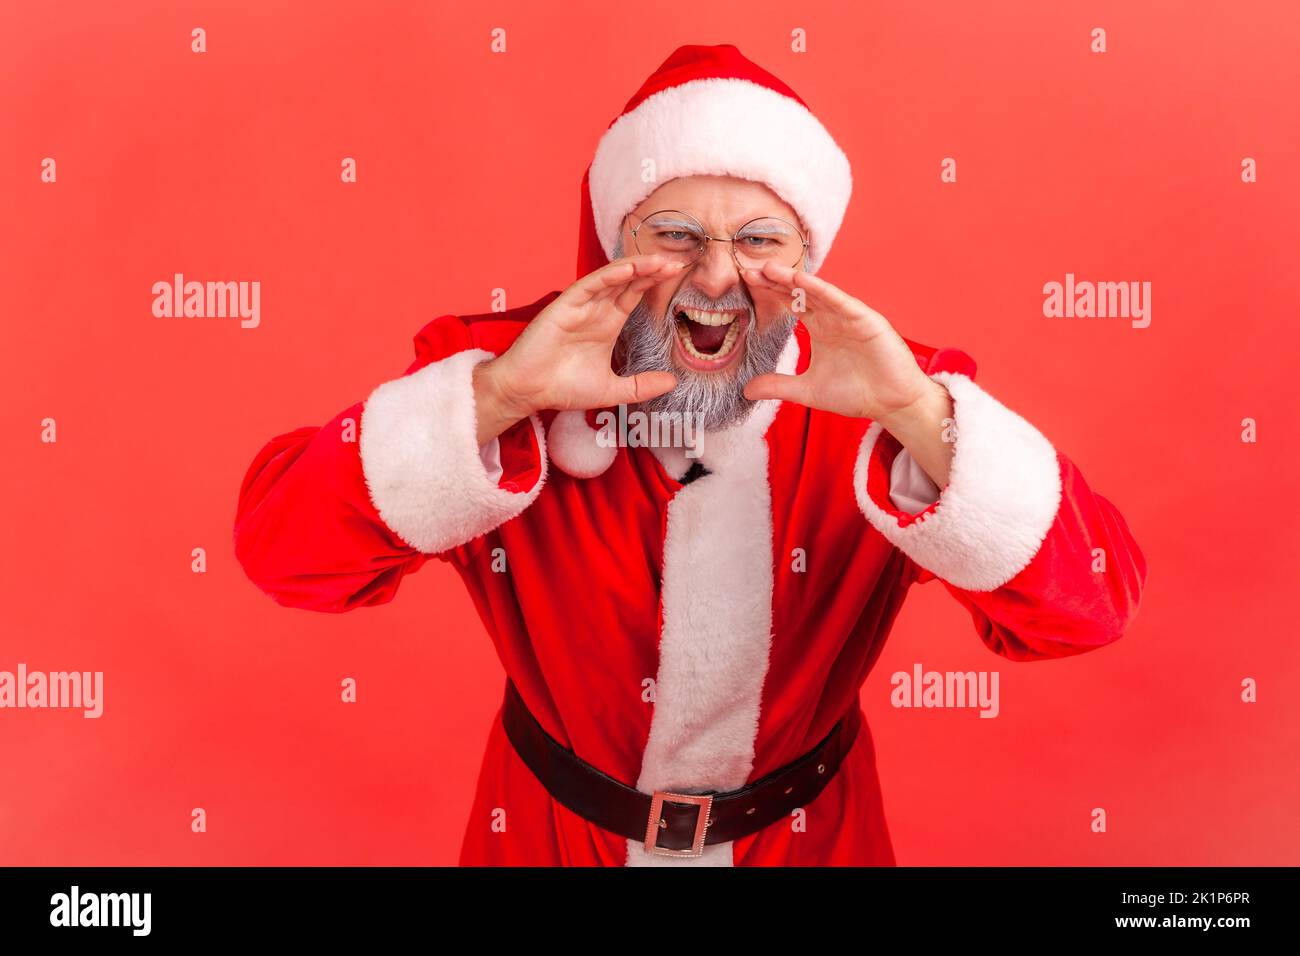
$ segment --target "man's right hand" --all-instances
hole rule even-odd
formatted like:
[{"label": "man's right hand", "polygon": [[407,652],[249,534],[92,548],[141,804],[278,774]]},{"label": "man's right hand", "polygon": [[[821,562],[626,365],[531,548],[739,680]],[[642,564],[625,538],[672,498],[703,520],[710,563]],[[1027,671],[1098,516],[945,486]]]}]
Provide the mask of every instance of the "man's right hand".
[{"label": "man's right hand", "polygon": [[678,384],[670,372],[652,371],[626,377],[617,375],[611,366],[613,348],[627,317],[651,286],[679,275],[683,266],[656,255],[638,255],[617,260],[576,281],[533,318],[505,353],[474,368],[474,385],[478,443],[482,446],[515,423],[541,409],[580,410],[641,402],[666,393]]}]

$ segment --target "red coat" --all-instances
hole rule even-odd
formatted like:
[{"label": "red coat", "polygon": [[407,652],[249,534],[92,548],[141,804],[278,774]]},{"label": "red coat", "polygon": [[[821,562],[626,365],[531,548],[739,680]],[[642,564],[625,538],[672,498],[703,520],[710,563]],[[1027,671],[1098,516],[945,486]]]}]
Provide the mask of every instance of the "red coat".
[{"label": "red coat", "polygon": [[[470,378],[473,364],[503,351],[554,292],[530,306],[498,315],[437,318],[419,332],[411,369],[321,427],[304,427],[272,439],[253,460],[240,491],[234,536],[236,554],[251,580],[283,605],[336,612],[390,601],[404,578],[432,556],[457,568],[508,673],[547,732],[604,772],[640,789],[725,790],[756,780],[807,751],[853,706],[911,584],[936,578],[970,611],[978,638],[1008,660],[1029,660],[1078,654],[1119,639],[1136,612],[1147,565],[1123,518],[1036,429],[973,383],[974,363],[961,351],[910,344],[921,367],[948,388],[954,399],[956,440],[950,482],[938,500],[916,516],[897,510],[889,499],[890,467],[901,446],[874,423],[765,400],[736,429],[707,435],[700,460],[710,474],[681,485],[689,461],[679,449],[600,447],[582,415],[545,413],[519,423],[500,437],[500,481],[490,481],[477,447]],[[638,843],[599,829],[552,800],[511,748],[498,719],[489,737],[460,859],[466,865],[821,865],[894,863],[866,724],[838,774],[808,807],[802,829],[780,822],[691,860],[648,855]],[[781,371],[805,369],[810,345],[801,324],[782,359]],[[341,440],[348,418],[360,424],[358,441]],[[1094,548],[1105,552],[1105,571],[1094,572]],[[497,808],[505,809],[505,832],[492,827]]]}]

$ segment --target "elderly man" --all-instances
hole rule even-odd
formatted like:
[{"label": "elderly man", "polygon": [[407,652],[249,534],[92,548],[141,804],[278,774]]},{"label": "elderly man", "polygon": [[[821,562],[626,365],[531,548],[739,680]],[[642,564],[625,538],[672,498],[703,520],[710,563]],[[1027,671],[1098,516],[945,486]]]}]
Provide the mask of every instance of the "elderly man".
[{"label": "elderly man", "polygon": [[[852,187],[847,157],[790,88],[728,46],[679,48],[645,84],[603,136],[583,183],[578,282],[514,312],[435,319],[416,335],[414,364],[326,425],[277,436],[255,457],[239,493],[235,550],[249,577],[283,605],[335,612],[391,601],[401,581],[432,556],[455,567],[473,597],[507,674],[503,706],[490,734],[460,859],[463,865],[725,865],[893,864],[870,738],[857,698],[911,584],[936,579],[971,613],[979,639],[1008,660],[1072,656],[1118,639],[1136,613],[1147,566],[1122,516],[1039,431],[975,384],[968,355],[908,342],[878,313],[815,275],[841,223]],[[610,423],[630,412],[694,417],[701,427],[693,442],[627,441]]]}]

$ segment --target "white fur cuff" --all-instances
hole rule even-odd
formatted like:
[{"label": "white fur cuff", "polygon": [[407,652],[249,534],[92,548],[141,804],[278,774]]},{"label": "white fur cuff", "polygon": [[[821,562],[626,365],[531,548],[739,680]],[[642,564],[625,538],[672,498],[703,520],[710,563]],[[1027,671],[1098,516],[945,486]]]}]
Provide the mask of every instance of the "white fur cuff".
[{"label": "white fur cuff", "polygon": [[360,428],[359,451],[370,497],[382,520],[408,545],[428,554],[451,549],[487,532],[522,512],[539,494],[546,477],[546,457],[542,425],[536,415],[530,417],[539,455],[540,477],[531,488],[519,493],[501,489],[489,476],[480,455],[472,380],[473,367],[495,356],[483,349],[470,349],[452,355],[405,376],[379,385],[365,402]]},{"label": "white fur cuff", "polygon": [[1062,495],[1059,465],[1054,447],[1039,431],[960,373],[938,372],[930,377],[946,387],[953,399],[956,440],[949,481],[933,512],[905,525],[882,508],[868,492],[869,471],[881,467],[879,455],[872,455],[882,428],[874,421],[862,440],[854,470],[854,490],[859,506],[870,523],[887,539],[923,568],[955,586],[970,591],[994,591],[1019,573],[1033,559],[1055,519]]}]

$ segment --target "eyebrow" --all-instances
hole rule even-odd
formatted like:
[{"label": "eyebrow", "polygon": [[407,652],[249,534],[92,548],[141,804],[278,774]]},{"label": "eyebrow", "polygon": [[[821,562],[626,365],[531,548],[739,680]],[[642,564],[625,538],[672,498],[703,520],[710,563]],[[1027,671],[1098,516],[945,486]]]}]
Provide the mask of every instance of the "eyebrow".
[{"label": "eyebrow", "polygon": [[[678,228],[696,232],[698,228],[694,222],[672,218],[657,218],[647,222],[652,226],[661,228],[665,227]],[[773,228],[766,228],[761,231],[765,234],[776,233],[784,235],[792,235],[792,230],[782,223],[775,223]],[[735,235],[750,234],[757,230],[747,230],[743,228],[752,224],[753,219],[747,221]],[[771,222],[774,217],[755,217]]]},{"label": "eyebrow", "polygon": [[697,230],[698,226],[694,223],[685,220],[665,218],[656,218],[647,223],[655,227],[663,227],[665,226],[678,227],[693,231]]},{"label": "eyebrow", "polygon": [[[776,222],[773,217],[759,217],[763,220],[772,224],[770,228],[765,228],[761,231],[765,234],[775,233],[785,235],[791,235],[792,231],[787,225],[781,222]],[[744,233],[744,226],[736,235]],[[744,224],[747,226],[753,222]]]}]

